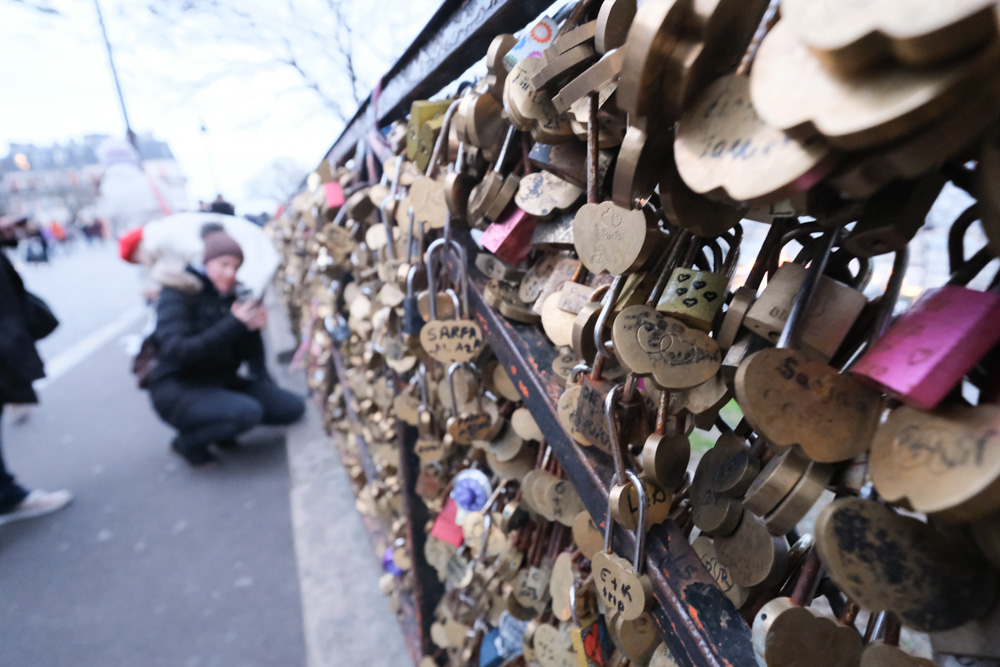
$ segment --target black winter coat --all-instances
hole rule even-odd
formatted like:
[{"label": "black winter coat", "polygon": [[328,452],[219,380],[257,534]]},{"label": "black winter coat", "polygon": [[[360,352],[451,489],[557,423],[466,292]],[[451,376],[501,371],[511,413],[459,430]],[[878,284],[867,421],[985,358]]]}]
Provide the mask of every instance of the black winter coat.
[{"label": "black winter coat", "polygon": [[230,312],[236,296],[220,294],[207,277],[189,267],[188,271],[198,278],[202,286],[199,292],[188,293],[169,287],[162,288],[157,308],[157,325],[153,335],[158,348],[157,364],[151,374],[150,394],[155,408],[165,419],[169,419],[198,397],[198,388],[235,386],[238,381],[237,373],[241,365],[246,361],[253,380],[267,377],[262,338],[259,331],[251,331]]},{"label": "black winter coat", "polygon": [[32,388],[32,381],[45,377],[44,366],[35,348],[34,341],[28,330],[25,303],[25,290],[22,280],[4,253],[0,250],[0,403],[37,403],[37,397]]}]

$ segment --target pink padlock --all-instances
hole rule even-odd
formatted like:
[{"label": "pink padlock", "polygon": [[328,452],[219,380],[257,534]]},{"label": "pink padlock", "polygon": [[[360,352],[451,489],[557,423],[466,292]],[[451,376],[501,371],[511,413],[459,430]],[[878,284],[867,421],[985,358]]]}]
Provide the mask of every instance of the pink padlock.
[{"label": "pink padlock", "polygon": [[484,233],[482,239],[483,246],[492,252],[500,259],[512,265],[516,266],[522,262],[530,250],[530,243],[538,220],[513,204],[506,210],[506,216],[496,222],[490,224]]},{"label": "pink padlock", "polygon": [[333,209],[339,208],[344,205],[345,201],[344,193],[340,184],[335,182],[323,183],[324,194],[327,207]]},{"label": "pink padlock", "polygon": [[947,285],[924,293],[915,305],[896,320],[883,337],[876,341],[851,369],[852,373],[874,384],[887,394],[909,405],[927,410],[934,409],[1000,339],[1000,294],[977,291],[954,285]]}]

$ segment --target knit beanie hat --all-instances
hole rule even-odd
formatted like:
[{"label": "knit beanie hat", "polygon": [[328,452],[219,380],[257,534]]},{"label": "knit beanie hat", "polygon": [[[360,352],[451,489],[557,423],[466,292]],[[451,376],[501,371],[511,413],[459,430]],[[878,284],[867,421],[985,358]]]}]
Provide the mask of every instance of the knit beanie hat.
[{"label": "knit beanie hat", "polygon": [[215,223],[208,223],[202,229],[202,235],[204,246],[203,262],[207,262],[215,258],[225,255],[233,256],[242,263],[244,259],[243,253],[237,241],[226,233],[222,225]]}]

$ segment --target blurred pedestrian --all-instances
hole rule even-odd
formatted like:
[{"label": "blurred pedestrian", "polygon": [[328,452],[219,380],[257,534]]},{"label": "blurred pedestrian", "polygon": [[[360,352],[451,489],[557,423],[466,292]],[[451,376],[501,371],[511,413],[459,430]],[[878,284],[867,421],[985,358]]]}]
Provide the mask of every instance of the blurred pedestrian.
[{"label": "blurred pedestrian", "polygon": [[221,194],[218,194],[215,200],[211,204],[209,208],[209,212],[219,213],[229,215],[235,215],[235,207],[229,202],[224,199]]},{"label": "blurred pedestrian", "polygon": [[[38,334],[28,322],[33,308],[39,308],[36,300],[33,305],[20,277],[4,253],[0,250],[0,419],[6,404],[37,403],[37,396],[32,387],[33,381],[44,377],[44,367],[35,347],[35,338]],[[37,489],[30,491],[21,485],[7,469],[2,455],[2,432],[0,432],[0,525],[14,521],[43,515],[65,507],[72,499],[72,494],[65,490],[50,492]],[[0,228],[0,245],[16,246],[16,238],[11,227]]]},{"label": "blurred pedestrian", "polygon": [[258,301],[238,301],[236,295],[236,273],[243,261],[243,253],[238,243],[217,224],[207,224],[203,230],[204,250],[202,264],[186,269],[197,281],[198,287],[194,292],[166,286],[161,291],[157,309],[157,325],[152,338],[157,349],[156,364],[149,374],[149,386],[152,403],[159,416],[179,432],[170,447],[194,467],[218,461],[209,448],[213,444],[226,448],[235,446],[234,437],[260,424],[284,425],[297,421],[305,411],[304,401],[300,396],[280,388],[267,371],[261,330],[267,325],[267,312]]}]

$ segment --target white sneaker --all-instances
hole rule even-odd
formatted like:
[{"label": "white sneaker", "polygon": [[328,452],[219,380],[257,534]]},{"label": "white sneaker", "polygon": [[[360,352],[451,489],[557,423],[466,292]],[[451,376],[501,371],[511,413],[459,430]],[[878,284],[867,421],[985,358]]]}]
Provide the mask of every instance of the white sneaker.
[{"label": "white sneaker", "polygon": [[30,492],[28,496],[18,505],[10,511],[0,515],[0,525],[24,519],[37,517],[54,512],[66,506],[74,499],[69,490],[47,491],[37,489]]}]

